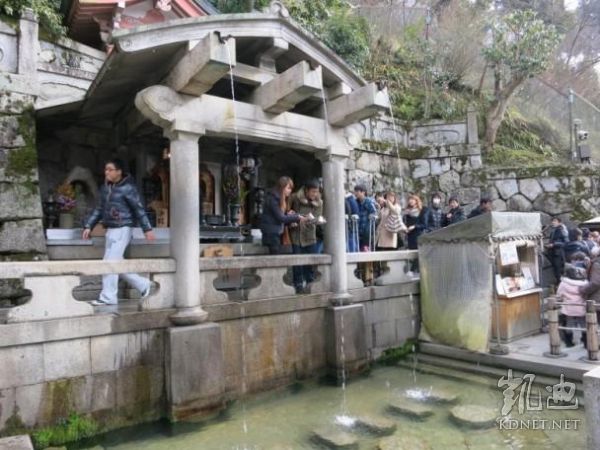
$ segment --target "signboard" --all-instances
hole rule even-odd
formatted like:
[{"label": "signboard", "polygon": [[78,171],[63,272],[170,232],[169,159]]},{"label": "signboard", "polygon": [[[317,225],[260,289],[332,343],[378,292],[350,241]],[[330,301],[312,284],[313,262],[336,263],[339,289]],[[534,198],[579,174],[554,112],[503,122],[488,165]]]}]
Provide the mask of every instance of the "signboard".
[{"label": "signboard", "polygon": [[515,243],[509,242],[499,244],[499,248],[501,265],[503,266],[517,264],[519,263],[519,259]]}]

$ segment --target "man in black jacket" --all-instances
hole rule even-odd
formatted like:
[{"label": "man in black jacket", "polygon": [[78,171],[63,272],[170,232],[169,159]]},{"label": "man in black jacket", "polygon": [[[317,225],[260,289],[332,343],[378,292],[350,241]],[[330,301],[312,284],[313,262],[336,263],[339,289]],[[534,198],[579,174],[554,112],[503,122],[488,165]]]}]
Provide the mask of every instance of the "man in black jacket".
[{"label": "man in black jacket", "polygon": [[554,217],[551,222],[551,230],[547,246],[548,250],[548,256],[553,268],[553,272],[557,285],[560,281],[565,263],[563,249],[568,240],[568,232],[566,226],[564,225],[559,217]]},{"label": "man in black jacket", "polygon": [[[100,189],[100,202],[84,224],[83,239],[89,239],[91,231],[100,220],[106,229],[104,260],[122,260],[126,249],[132,239],[132,230],[137,220],[144,232],[146,239],[151,240],[156,239],[135,185],[131,177],[124,173],[124,163],[118,159],[111,159],[104,166],[105,182]],[[103,287],[98,300],[92,302],[93,306],[112,305],[117,305],[118,281],[119,274],[103,274],[102,283]],[[123,274],[124,279],[141,293],[143,298],[147,297],[158,286],[148,279],[136,274]]]},{"label": "man in black jacket", "polygon": [[481,198],[479,206],[473,209],[469,215],[468,218],[472,218],[492,211],[492,201],[491,199],[487,197],[482,197],[484,198]]}]

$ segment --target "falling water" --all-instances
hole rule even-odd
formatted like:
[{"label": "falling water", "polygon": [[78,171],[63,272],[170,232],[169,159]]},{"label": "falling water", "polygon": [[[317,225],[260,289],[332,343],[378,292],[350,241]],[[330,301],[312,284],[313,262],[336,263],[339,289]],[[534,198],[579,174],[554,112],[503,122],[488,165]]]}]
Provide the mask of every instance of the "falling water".
[{"label": "falling water", "polygon": [[[244,436],[248,436],[248,429],[245,398],[247,391],[247,374],[246,351],[246,338],[247,330],[245,305],[241,303],[240,308],[240,312],[242,320],[241,338],[242,370],[242,387],[241,392],[242,414],[242,424]],[[240,153],[239,138],[237,124],[237,116],[233,69],[233,61],[229,45],[226,45],[229,63],[229,73],[231,92],[234,133],[236,165],[237,170],[239,170],[240,164]],[[237,181],[237,185],[238,196],[241,191],[241,181],[238,174]],[[242,243],[240,246],[240,253],[243,258],[244,255],[244,247]],[[244,449],[248,448],[245,443],[242,448]],[[229,211],[229,215],[232,213]]]},{"label": "falling water", "polygon": [[395,119],[393,112],[393,107],[391,102],[390,100],[390,105],[389,109],[390,115],[392,122],[392,127],[394,135],[394,141],[397,158],[400,159],[400,151],[399,147],[398,136]]},{"label": "falling water", "polygon": [[[409,301],[411,309],[411,326],[413,331],[417,330],[416,329],[415,324],[416,326],[415,313],[414,298],[412,292],[409,296]],[[413,361],[413,365],[412,370],[413,380],[416,385],[417,382],[417,376],[416,371],[418,360],[416,349],[415,345],[412,346]]]}]

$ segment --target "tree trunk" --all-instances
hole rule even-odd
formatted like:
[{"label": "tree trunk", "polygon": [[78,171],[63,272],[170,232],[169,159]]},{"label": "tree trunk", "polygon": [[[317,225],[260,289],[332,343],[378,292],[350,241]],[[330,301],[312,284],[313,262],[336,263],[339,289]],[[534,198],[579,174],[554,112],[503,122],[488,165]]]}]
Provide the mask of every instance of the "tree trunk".
[{"label": "tree trunk", "polygon": [[498,130],[503,120],[509,101],[516,90],[523,82],[526,79],[523,77],[516,77],[504,86],[501,90],[497,91],[495,100],[491,104],[486,113],[486,121],[485,144],[488,151],[492,149],[496,140]]}]

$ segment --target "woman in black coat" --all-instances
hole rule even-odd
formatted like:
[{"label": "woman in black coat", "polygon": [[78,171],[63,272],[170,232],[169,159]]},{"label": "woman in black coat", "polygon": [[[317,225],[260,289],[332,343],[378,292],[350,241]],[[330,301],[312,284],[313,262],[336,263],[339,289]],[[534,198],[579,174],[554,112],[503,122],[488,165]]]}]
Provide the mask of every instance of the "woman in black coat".
[{"label": "woman in black coat", "polygon": [[270,254],[282,254],[281,241],[285,225],[302,222],[306,219],[292,211],[287,211],[287,205],[288,199],[292,192],[294,187],[293,181],[288,176],[282,176],[278,181],[276,186],[266,194],[261,221],[262,242],[264,246],[268,247]]}]

